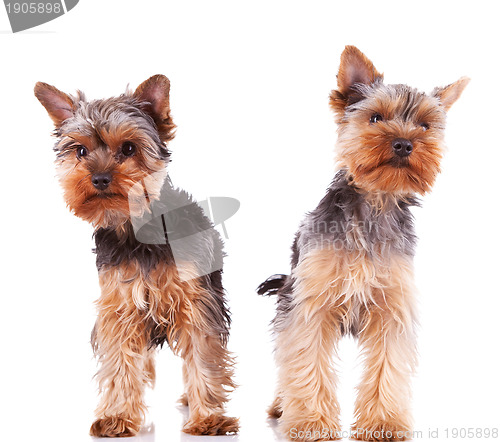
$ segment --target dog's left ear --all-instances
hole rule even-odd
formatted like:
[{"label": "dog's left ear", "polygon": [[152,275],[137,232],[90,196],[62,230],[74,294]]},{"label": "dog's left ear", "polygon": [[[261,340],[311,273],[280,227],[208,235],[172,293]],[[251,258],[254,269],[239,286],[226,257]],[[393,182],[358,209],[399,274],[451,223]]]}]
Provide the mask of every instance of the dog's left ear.
[{"label": "dog's left ear", "polygon": [[174,137],[173,130],[175,126],[170,115],[169,95],[170,91],[170,81],[165,75],[154,75],[139,85],[133,95],[137,99],[143,103],[142,109],[152,117],[156,124],[162,141],[168,141]]},{"label": "dog's left ear", "polygon": [[431,95],[439,99],[439,100],[444,107],[447,112],[450,108],[461,95],[466,86],[470,82],[470,78],[466,77],[463,77],[455,82],[447,86],[443,87],[436,87],[433,91]]},{"label": "dog's left ear", "polygon": [[364,84],[369,85],[383,80],[383,74],[379,73],[373,64],[359,49],[354,46],[346,46],[341,56],[339,71],[337,77],[338,89],[331,92],[330,99],[330,105],[339,117],[343,114],[345,107],[349,104],[355,101],[358,94],[355,88],[355,84]]}]

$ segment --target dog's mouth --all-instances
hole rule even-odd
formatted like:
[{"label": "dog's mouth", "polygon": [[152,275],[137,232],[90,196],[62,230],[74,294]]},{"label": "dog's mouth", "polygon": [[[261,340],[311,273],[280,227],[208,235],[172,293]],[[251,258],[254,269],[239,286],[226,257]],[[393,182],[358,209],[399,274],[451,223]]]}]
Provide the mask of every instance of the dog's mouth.
[{"label": "dog's mouth", "polygon": [[400,169],[411,168],[410,162],[408,157],[402,158],[398,157],[394,157],[389,160],[385,163],[395,168]]},{"label": "dog's mouth", "polygon": [[92,195],[86,199],[82,204],[86,204],[93,201],[106,200],[110,200],[119,197],[121,197],[121,195],[114,193],[97,193],[93,195]]}]

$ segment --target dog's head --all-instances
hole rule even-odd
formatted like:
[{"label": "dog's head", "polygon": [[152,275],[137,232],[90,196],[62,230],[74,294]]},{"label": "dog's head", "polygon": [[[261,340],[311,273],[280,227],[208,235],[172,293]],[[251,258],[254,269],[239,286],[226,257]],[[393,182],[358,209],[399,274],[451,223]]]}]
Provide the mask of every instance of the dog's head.
[{"label": "dog's head", "polygon": [[54,122],[57,141],[55,146],[57,171],[67,204],[74,214],[96,226],[119,228],[132,216],[139,216],[147,210],[150,202],[158,198],[166,173],[166,166],[170,155],[165,143],[173,138],[174,125],[170,114],[169,99],[170,82],[165,76],[157,75],[145,81],[133,92],[129,91],[118,97],[99,100],[87,101],[81,91],[75,96],[68,95],[45,83],[36,83],[35,94]]},{"label": "dog's head", "polygon": [[330,94],[330,104],[336,115],[336,120],[339,125],[338,154],[341,166],[346,168],[356,185],[369,192],[389,192],[402,195],[415,193],[424,194],[430,190],[440,169],[444,146],[444,130],[447,111],[459,97],[470,79],[464,77],[446,87],[435,88],[429,95],[402,84],[388,85],[383,82],[383,76],[368,58],[354,46],[347,46],[342,54],[340,66],[337,78],[339,88]]}]

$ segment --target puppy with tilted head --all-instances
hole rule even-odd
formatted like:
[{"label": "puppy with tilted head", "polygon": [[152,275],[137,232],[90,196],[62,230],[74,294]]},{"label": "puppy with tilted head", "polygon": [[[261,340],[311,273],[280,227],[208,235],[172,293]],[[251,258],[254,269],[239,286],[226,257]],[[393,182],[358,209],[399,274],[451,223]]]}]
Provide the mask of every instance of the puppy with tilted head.
[{"label": "puppy with tilted head", "polygon": [[290,438],[296,440],[332,440],[340,437],[339,406],[335,395],[336,377],[332,362],[340,337],[348,333],[359,339],[365,367],[354,408],[356,421],[351,430],[353,437],[360,440],[403,440],[411,437],[410,381],[416,365],[416,313],[412,263],[416,240],[410,208],[418,204],[417,196],[430,191],[440,170],[444,147],[443,143],[446,114],[470,80],[464,78],[426,94],[403,84],[393,85],[383,83],[383,76],[366,56],[353,46],[347,46],[342,54],[337,80],[339,87],[330,94],[330,101],[338,126],[337,152],[339,169],[321,202],[301,223],[293,245],[290,275],[273,275],[259,287],[259,294],[277,294],[277,313],[273,322],[276,341],[276,359],[278,367],[278,385],[276,399],[268,412],[279,419],[279,428]]},{"label": "puppy with tilted head", "polygon": [[[154,354],[156,348],[165,342],[184,359],[183,374],[186,390],[181,402],[189,406],[189,417],[182,430],[197,435],[233,434],[238,428],[238,420],[224,415],[224,406],[233,387],[233,359],[226,347],[230,322],[221,280],[223,251],[221,239],[199,206],[183,191],[173,188],[166,174],[170,153],[165,144],[175,136],[169,104],[169,79],[157,74],[141,84],[134,92],[130,91],[116,98],[88,101],[82,93],[70,96],[45,83],[36,83],[35,94],[55,124],[57,171],[68,207],[77,216],[91,223],[95,228],[97,263],[101,294],[97,302],[98,316],[92,335],[92,344],[100,365],[97,376],[101,397],[90,432],[92,436],[111,437],[133,436],[138,433],[145,417],[144,389],[155,382]],[[175,249],[172,245],[172,237],[183,244]],[[160,210],[162,216],[153,217]]]}]

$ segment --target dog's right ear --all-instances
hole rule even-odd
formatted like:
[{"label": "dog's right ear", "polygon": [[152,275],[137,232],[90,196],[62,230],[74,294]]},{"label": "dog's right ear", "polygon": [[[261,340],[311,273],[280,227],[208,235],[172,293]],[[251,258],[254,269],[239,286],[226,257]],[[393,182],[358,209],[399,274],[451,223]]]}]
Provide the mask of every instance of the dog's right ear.
[{"label": "dog's right ear", "polygon": [[39,82],[35,85],[34,91],[35,95],[47,111],[50,117],[53,121],[56,127],[60,127],[63,122],[74,115],[75,107],[73,100],[66,94],[60,91],[55,87],[45,83]]},{"label": "dog's right ear", "polygon": [[354,46],[346,46],[341,56],[340,66],[337,78],[338,90],[333,90],[330,96],[330,105],[335,112],[340,116],[344,111],[345,107],[349,104],[355,101],[356,89],[353,87],[357,84],[364,84],[368,85],[383,80],[383,75],[377,71],[373,64],[359,49]]}]

